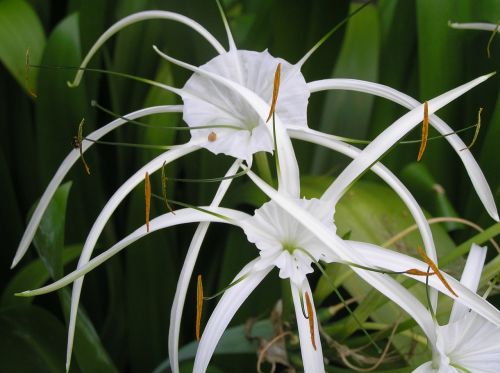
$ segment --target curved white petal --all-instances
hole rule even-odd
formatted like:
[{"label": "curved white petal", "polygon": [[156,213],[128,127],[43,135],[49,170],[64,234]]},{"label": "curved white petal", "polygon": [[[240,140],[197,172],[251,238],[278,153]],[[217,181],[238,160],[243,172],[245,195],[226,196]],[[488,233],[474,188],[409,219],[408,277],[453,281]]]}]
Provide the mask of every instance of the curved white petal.
[{"label": "curved white petal", "polygon": [[468,29],[475,30],[490,31],[492,32],[498,29],[499,25],[498,24],[488,23],[465,23],[449,22],[449,24],[448,24],[451,28],[460,29]]},{"label": "curved white petal", "polygon": [[[254,173],[248,170],[248,175],[257,186],[267,195],[291,215],[295,217],[299,222],[331,249],[333,253],[339,257],[340,261],[355,263],[365,266],[373,266],[371,262],[365,254],[352,249],[352,245],[349,245],[324,225],[321,221],[304,209],[299,206],[291,199],[281,194],[267,184]],[[352,269],[368,283],[397,303],[415,319],[419,324],[424,332],[431,340],[435,340],[435,331],[433,322],[429,313],[413,295],[400,284],[389,276],[356,268]],[[382,254],[379,259],[384,261],[384,257]]]},{"label": "curved white petal", "polygon": [[202,208],[213,213],[229,218],[229,220],[224,219],[206,212],[190,208],[177,210],[173,213],[164,214],[150,221],[150,228],[148,233],[145,225],[139,228],[85,264],[62,278],[48,285],[34,290],[30,290],[17,294],[20,296],[35,296],[49,293],[64,287],[85,275],[139,239],[155,231],[173,226],[196,222],[214,222],[239,225],[236,222],[249,217],[244,213],[230,209],[210,206]]},{"label": "curved white petal", "polygon": [[[487,248],[473,244],[469,252],[466,264],[463,270],[460,282],[463,285],[473,292],[477,292],[478,287],[485,261],[487,252]],[[450,317],[449,323],[462,319],[468,311],[468,308],[457,302],[454,303]]]},{"label": "curved white petal", "polygon": [[[380,162],[373,164],[371,170],[380,177],[395,191],[405,204],[414,218],[419,228],[427,255],[435,262],[437,262],[437,255],[430,226],[420,206],[413,196],[403,183],[388,169]],[[362,151],[355,147],[337,140],[332,136],[307,128],[288,128],[287,131],[292,138],[308,141],[316,144],[324,146],[348,156],[354,159]],[[437,302],[437,293],[433,288],[431,294],[432,305],[436,310]]]},{"label": "curved white petal", "polygon": [[[299,171],[297,162],[290,139],[287,134],[285,129],[286,125],[281,121],[278,115],[275,115],[275,122],[277,149],[279,156],[279,161],[280,173],[278,174],[279,190],[293,197],[299,197],[300,187]],[[155,51],[161,56],[167,60],[175,64],[218,82],[240,95],[253,109],[257,113],[261,120],[265,122],[269,113],[270,105],[265,102],[255,93],[249,89],[234,82],[224,77],[183,62],[169,56],[154,47]],[[264,126],[272,136],[273,130],[273,126],[268,124]]]},{"label": "curved white petal", "polygon": [[[124,183],[120,187],[108,201],[95,221],[88,235],[81,254],[77,267],[78,269],[87,264],[91,256],[97,241],[104,227],[115,210],[124,198],[139,184],[144,180],[146,171],[151,175],[165,164],[167,164],[183,156],[200,149],[200,144],[193,142],[189,142],[178,148],[168,151],[160,155],[145,165]],[[71,354],[74,336],[76,318],[81,290],[84,278],[82,277],[74,282],[72,293],[68,335],[67,368],[71,359]]]},{"label": "curved white petal", "polygon": [[272,267],[256,272],[252,270],[255,260],[247,264],[235,277],[233,281],[240,279],[242,276],[247,275],[246,278],[225,291],[210,318],[203,332],[195,359],[193,372],[205,373],[207,367],[219,340],[236,312],[247,298],[271,270]]},{"label": "curved white petal", "polygon": [[[11,268],[17,265],[27,251],[45,211],[56,190],[73,165],[80,159],[80,153],[79,149],[73,149],[66,157],[51,180],[35,209],[32,215],[16,252]],[[89,140],[98,140],[106,134],[127,122],[126,118],[131,120],[150,115],[159,113],[182,112],[182,105],[166,105],[164,106],[158,106],[142,109],[128,114],[109,123],[86,136]],[[88,141],[83,141],[82,146],[83,153],[95,143]]]},{"label": "curved white petal", "polygon": [[[467,146],[458,135],[453,134],[453,129],[435,115],[429,115],[429,122],[450,144],[459,156],[465,167],[473,185],[479,197],[489,214],[494,220],[499,221],[498,213],[491,190],[481,169]],[[395,102],[407,108],[412,109],[421,105],[417,100],[407,95],[392,88],[376,83],[351,79],[328,79],[307,83],[312,93],[320,91],[333,89],[350,90],[371,94],[382,97]]]},{"label": "curved white petal", "polygon": [[[84,69],[98,50],[109,38],[122,29],[130,25],[144,20],[157,19],[161,19],[172,20],[184,24],[197,32],[209,42],[219,54],[226,52],[222,45],[217,41],[213,35],[208,32],[205,28],[195,21],[183,15],[167,11],[154,10],[152,11],[146,11],[135,13],[124,18],[117,22],[105,31],[94,44],[81,63],[80,68]],[[83,76],[84,70],[79,70],[76,75],[74,80],[71,84],[71,86],[78,86]]]},{"label": "curved white petal", "polygon": [[[180,273],[170,315],[169,338],[168,346],[169,352],[169,358],[172,371],[175,373],[179,372],[178,357],[178,352],[179,336],[181,321],[185,299],[189,283],[198,255],[201,246],[207,232],[209,225],[208,221],[199,224],[193,236]],[[222,181],[210,206],[215,208],[220,204],[233,179],[227,179]],[[229,169],[225,176],[231,176],[235,174],[239,168],[241,161],[237,159]]]},{"label": "curved white petal", "polygon": [[[319,332],[319,328],[311,290],[308,282],[306,278],[300,290],[295,283],[290,281],[292,295],[299,334],[301,353],[305,373],[320,373],[325,371],[324,368],[322,349]],[[312,306],[313,315],[306,315],[310,318],[312,317],[314,321],[314,336],[316,349],[314,349],[311,338],[309,320],[304,317],[301,304],[301,295],[303,304],[306,304],[304,292],[308,292]]]},{"label": "curved white petal", "polygon": [[[405,271],[409,269],[415,268],[422,271],[427,271],[428,265],[420,260],[398,252],[382,248],[372,244],[352,241],[348,241],[349,245],[356,254],[364,257],[367,262],[371,263],[371,266],[392,271]],[[463,285],[451,276],[443,272],[441,272],[451,287],[458,295],[458,297],[453,296],[446,288],[436,276],[430,276],[428,282],[430,286],[451,297],[468,308],[477,313],[497,326],[500,326],[500,311],[486,300],[481,297]],[[425,284],[426,280],[424,276],[418,276],[406,275]]]}]

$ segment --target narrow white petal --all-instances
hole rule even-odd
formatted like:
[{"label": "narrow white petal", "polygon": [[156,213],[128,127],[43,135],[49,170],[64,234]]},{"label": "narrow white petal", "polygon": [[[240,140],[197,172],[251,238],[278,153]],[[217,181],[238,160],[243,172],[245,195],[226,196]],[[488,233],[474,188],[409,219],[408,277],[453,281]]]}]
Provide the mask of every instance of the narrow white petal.
[{"label": "narrow white petal", "polygon": [[[305,373],[320,373],[325,371],[324,368],[322,349],[319,332],[319,328],[314,305],[312,297],[312,293],[307,279],[303,282],[302,295],[300,289],[295,285],[293,281],[290,281],[293,300],[299,335],[302,359]],[[306,316],[314,318],[314,334],[316,349],[315,351],[312,344],[309,324],[309,320],[304,317],[301,304],[301,295],[303,304],[306,304],[304,293],[308,291],[310,298],[314,314]]]},{"label": "narrow white petal", "polygon": [[210,318],[203,332],[195,359],[193,372],[205,373],[207,367],[219,340],[233,317],[242,304],[271,270],[272,267],[256,272],[252,270],[253,266],[257,259],[247,264],[235,277],[233,281],[241,278],[242,276],[247,275],[245,279],[225,291]]},{"label": "narrow white petal", "polygon": [[[380,177],[395,191],[405,204],[414,218],[419,228],[427,254],[433,261],[437,262],[437,255],[430,226],[420,206],[413,196],[403,183],[388,169],[380,162],[373,164],[371,170]],[[362,151],[355,147],[337,140],[330,135],[307,128],[298,128],[290,129],[286,129],[292,138],[308,141],[316,144],[324,146],[341,153],[349,157],[354,158]],[[437,292],[432,288],[431,296],[433,308],[436,309],[437,303]]]},{"label": "narrow white petal", "polygon": [[[208,221],[199,224],[192,239],[181,270],[171,310],[169,332],[169,341],[168,345],[171,368],[174,373],[179,372],[178,357],[178,353],[179,335],[184,304],[189,283],[198,255],[201,246],[207,232],[209,225]],[[220,204],[233,179],[228,179],[222,181],[210,206],[216,207]],[[227,172],[225,176],[233,176],[237,171],[241,162],[242,161],[236,160]]]},{"label": "narrow white petal", "polygon": [[[103,33],[95,43],[85,57],[79,68],[85,68],[99,48],[112,36],[122,29],[130,25],[141,21],[155,19],[162,19],[175,21],[184,24],[197,32],[209,42],[219,54],[225,53],[226,51],[213,35],[208,32],[205,28],[195,21],[183,15],[167,11],[154,10],[152,11],[146,11],[135,13],[124,18],[114,24]],[[71,84],[71,86],[77,86],[80,82],[84,72],[84,69],[77,72],[74,80]]]},{"label": "narrow white petal", "polygon": [[[465,167],[475,189],[479,197],[489,214],[494,220],[499,221],[499,217],[492,193],[481,169],[467,146],[457,134],[449,135],[455,131],[435,115],[429,115],[429,123],[447,140],[459,156]],[[420,102],[409,96],[392,88],[380,84],[360,80],[348,79],[327,79],[308,83],[311,92],[315,92],[333,89],[358,91],[382,97],[397,103],[407,108],[412,109],[420,105]]]},{"label": "narrow white petal", "polygon": [[[477,292],[478,287],[485,261],[487,252],[487,248],[472,244],[462,275],[460,282],[463,285],[473,292]],[[449,323],[462,319],[468,311],[468,308],[457,302],[454,303],[450,317]]]},{"label": "narrow white petal", "polygon": [[[279,157],[280,174],[278,174],[280,191],[288,194],[293,197],[299,197],[300,189],[300,184],[298,164],[293,149],[291,141],[286,132],[284,122],[283,124],[277,114],[275,116],[275,124]],[[255,111],[265,123],[270,109],[270,104],[266,103],[256,94],[247,88],[221,76],[189,64],[166,55],[154,46],[154,50],[161,56],[167,60],[175,64],[218,82],[238,93]],[[272,136],[272,125],[265,125]]]},{"label": "narrow white petal", "polygon": [[[79,149],[73,149],[66,157],[59,167],[46,189],[35,209],[32,215],[16,252],[11,268],[17,265],[27,251],[45,211],[56,190],[71,168],[80,158],[80,154]],[[158,106],[142,109],[125,115],[124,118],[131,120],[150,115],[159,113],[182,112],[182,105],[177,105],[173,106],[168,105],[164,106]],[[98,140],[106,134],[127,122],[127,120],[122,118],[118,118],[86,136],[90,140]],[[84,152],[94,144],[94,142],[84,141],[82,145],[82,151]]]},{"label": "narrow white petal", "polygon": [[439,371],[437,370],[432,368],[432,362],[427,362],[421,365],[417,368],[412,371],[412,373],[445,373],[442,371],[437,372]]},{"label": "narrow white petal", "polygon": [[[348,244],[325,226],[322,222],[288,198],[279,193],[273,188],[267,184],[254,173],[248,170],[248,175],[257,186],[267,195],[291,215],[295,217],[301,224],[317,237],[337,255],[341,261],[349,262],[371,267],[373,264],[366,254],[352,249],[352,245]],[[408,290],[401,286],[398,282],[386,275],[354,268],[352,269],[368,283],[387,296],[408,312],[419,324],[424,332],[431,340],[435,340],[435,332],[434,325],[429,313]],[[382,254],[379,259],[384,262],[384,255]]]},{"label": "narrow white petal", "polygon": [[145,225],[139,228],[115,244],[110,248],[97,256],[82,266],[58,280],[46,286],[33,290],[25,291],[17,295],[24,296],[35,296],[49,293],[64,287],[85,275],[130,245],[144,236],[158,230],[178,225],[196,222],[214,222],[238,225],[237,221],[248,218],[247,214],[238,211],[225,208],[219,208],[218,207],[203,207],[207,210],[216,214],[223,215],[231,220],[229,221],[213,215],[209,213],[189,208],[176,210],[175,214],[171,213],[164,214],[150,221],[150,229],[148,233]]},{"label": "narrow white petal", "polygon": [[[427,271],[427,264],[413,257],[394,251],[382,248],[376,245],[360,242],[348,241],[349,245],[356,254],[364,257],[372,266],[391,271],[405,271],[409,269],[415,268],[422,271]],[[442,272],[452,289],[458,294],[458,298],[453,296],[445,287],[436,276],[429,276],[429,286],[433,287],[442,293],[451,297],[468,308],[477,313],[497,326],[500,326],[500,311],[486,300],[460,283],[460,282],[444,272]],[[426,280],[424,276],[416,276],[406,275],[425,284]]]},{"label": "narrow white petal", "polygon": [[[151,175],[165,164],[164,163],[168,164],[176,159],[200,149],[199,144],[188,143],[183,146],[166,152],[157,157],[144,166],[125,182],[120,187],[108,201],[94,223],[88,235],[81,254],[77,267],[79,269],[88,263],[98,239],[104,227],[115,210],[124,198],[139,184],[143,182],[146,171]],[[70,361],[74,336],[76,318],[81,290],[83,283],[83,276],[74,282],[72,293],[68,335],[67,365]]]},{"label": "narrow white petal", "polygon": [[498,24],[488,23],[465,23],[449,22],[449,24],[448,24],[451,28],[460,29],[480,30],[484,31],[488,31],[492,32],[498,29],[499,25]]}]

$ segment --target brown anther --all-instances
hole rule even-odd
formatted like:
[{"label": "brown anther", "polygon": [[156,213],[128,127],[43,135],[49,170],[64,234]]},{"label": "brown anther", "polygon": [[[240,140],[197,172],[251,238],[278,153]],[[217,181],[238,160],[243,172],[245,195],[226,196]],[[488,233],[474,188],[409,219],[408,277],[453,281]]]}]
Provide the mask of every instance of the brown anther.
[{"label": "brown anther", "polygon": [[216,141],[217,137],[217,134],[216,133],[212,131],[212,132],[209,133],[208,137],[208,141],[212,142]]},{"label": "brown anther", "polygon": [[407,274],[417,276],[424,276],[426,277],[431,276],[436,274],[434,272],[430,272],[422,271],[418,269],[413,268],[406,271],[404,272]]},{"label": "brown anther", "polygon": [[417,161],[420,161],[425,151],[428,137],[428,129],[429,125],[428,120],[428,104],[426,100],[424,103],[424,113],[422,131],[422,135],[421,142],[417,158]]},{"label": "brown anther", "polygon": [[280,81],[281,63],[279,63],[276,69],[274,79],[273,93],[271,105],[270,110],[266,123],[270,120],[275,111],[279,90],[280,85]]},{"label": "brown anther", "polygon": [[197,299],[196,320],[196,340],[199,341],[200,339],[201,320],[203,304],[203,293],[202,276],[199,274],[197,278]]},{"label": "brown anther", "polygon": [[306,292],[305,295],[306,306],[308,317],[310,333],[312,345],[315,351],[316,351],[315,335],[314,326],[314,322],[315,318],[311,300],[308,292]]},{"label": "brown anther", "polygon": [[147,171],[145,174],[144,186],[145,196],[145,218],[146,228],[147,232],[149,232],[150,212],[151,189],[151,187],[149,174]]},{"label": "brown anther", "polygon": [[71,144],[74,149],[79,149],[81,145],[81,142],[79,138],[77,137],[79,136],[74,136],[72,139]]},{"label": "brown anther", "polygon": [[417,250],[419,254],[428,265],[433,271],[446,288],[455,296],[458,297],[458,295],[451,287],[434,262],[427,255],[423,249],[419,246],[417,246]]}]

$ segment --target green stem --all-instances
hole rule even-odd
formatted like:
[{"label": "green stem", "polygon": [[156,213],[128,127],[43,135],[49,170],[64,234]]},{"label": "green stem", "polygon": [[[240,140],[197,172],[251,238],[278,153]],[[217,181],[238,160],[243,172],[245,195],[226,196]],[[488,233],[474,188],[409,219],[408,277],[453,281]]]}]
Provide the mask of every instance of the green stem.
[{"label": "green stem", "polygon": [[265,182],[271,185],[273,185],[273,180],[266,152],[259,152],[255,154],[255,162],[256,160],[259,175]]}]

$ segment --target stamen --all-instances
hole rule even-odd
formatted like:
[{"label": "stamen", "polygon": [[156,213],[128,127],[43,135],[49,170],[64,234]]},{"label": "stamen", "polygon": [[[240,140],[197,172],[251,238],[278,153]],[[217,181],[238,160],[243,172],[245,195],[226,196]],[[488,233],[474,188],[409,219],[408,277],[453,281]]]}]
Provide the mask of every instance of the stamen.
[{"label": "stamen", "polygon": [[94,100],[91,101],[91,106],[95,107],[100,110],[111,116],[127,121],[129,123],[137,125],[143,127],[148,128],[163,129],[168,130],[189,131],[203,129],[226,128],[239,130],[242,128],[238,126],[226,125],[221,125],[213,124],[215,125],[193,126],[185,126],[181,127],[175,126],[163,126],[150,124],[135,120],[130,119],[124,116],[118,114],[104,107],[99,104]]},{"label": "stamen", "polygon": [[274,115],[279,91],[280,83],[281,63],[278,63],[278,65],[275,72],[274,80],[273,93],[271,105],[270,110],[266,123],[270,120],[273,115]]},{"label": "stamen", "polygon": [[483,108],[481,107],[478,112],[477,122],[475,126],[476,128],[473,138],[471,142],[466,148],[460,150],[462,151],[466,149],[470,149],[475,143],[478,137],[480,129],[481,123],[481,114],[483,110]]},{"label": "stamen", "polygon": [[428,104],[426,100],[424,103],[424,114],[422,130],[422,136],[421,143],[417,158],[417,161],[420,161],[424,153],[426,147],[428,136],[429,123],[428,120]]},{"label": "stamen", "polygon": [[175,215],[175,213],[171,207],[168,201],[167,194],[167,177],[165,171],[166,161],[165,161],[162,166],[161,173],[161,178],[162,192],[163,200],[167,209]]},{"label": "stamen", "polygon": [[311,340],[314,350],[316,351],[315,335],[314,330],[314,316],[313,309],[309,294],[307,291],[305,294],[305,298],[308,316],[309,325]]},{"label": "stamen", "polygon": [[455,296],[458,297],[458,294],[456,294],[444,277],[441,273],[437,266],[427,255],[423,249],[419,246],[417,246],[417,250],[419,254],[428,265],[433,271],[446,288]]},{"label": "stamen", "polygon": [[151,190],[150,178],[148,172],[146,172],[145,175],[144,185],[145,197],[145,216],[146,228],[147,232],[149,232],[149,228],[150,210]]},{"label": "stamen", "polygon": [[33,98],[37,98],[38,97],[36,93],[28,86],[30,86],[29,81],[29,70],[30,66],[29,57],[30,50],[29,47],[26,51],[25,68],[25,77],[26,85],[28,92]]},{"label": "stamen", "polygon": [[203,304],[204,297],[203,296],[203,290],[202,277],[200,273],[197,278],[197,298],[196,319],[196,340],[199,341],[200,339],[200,332],[201,320]]},{"label": "stamen", "polygon": [[406,274],[417,276],[431,276],[436,274],[434,272],[422,271],[418,269],[412,268],[414,269],[410,269],[404,272]]},{"label": "stamen", "polygon": [[84,119],[82,119],[79,125],[78,130],[77,136],[74,136],[72,140],[72,144],[75,149],[79,149],[81,159],[85,170],[88,175],[90,175],[90,169],[84,158],[82,145],[83,139],[83,129]]},{"label": "stamen", "polygon": [[217,137],[217,135],[214,131],[210,132],[208,136],[208,140],[209,142],[213,142],[216,141]]},{"label": "stamen", "polygon": [[490,47],[495,36],[498,32],[500,26],[500,22],[499,24],[497,24],[490,37],[488,41],[487,48],[486,47],[488,59],[489,58],[491,57],[490,48]]}]

